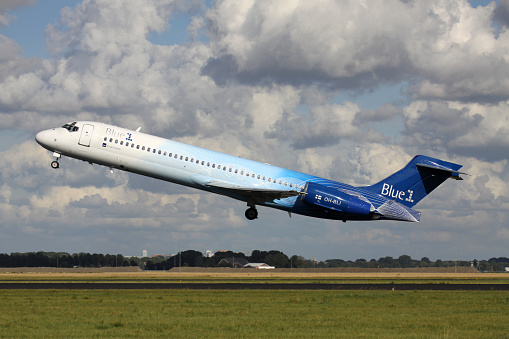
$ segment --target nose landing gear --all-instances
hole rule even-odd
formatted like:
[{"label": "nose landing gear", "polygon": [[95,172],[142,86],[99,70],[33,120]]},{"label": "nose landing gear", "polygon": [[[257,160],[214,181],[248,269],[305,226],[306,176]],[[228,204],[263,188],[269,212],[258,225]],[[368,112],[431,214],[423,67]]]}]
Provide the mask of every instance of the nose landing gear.
[{"label": "nose landing gear", "polygon": [[57,158],[56,159],[55,161],[51,162],[51,167],[54,169],[58,169],[59,167],[59,163],[58,161],[61,156],[62,155],[56,152],[55,153],[54,151],[53,156]]}]

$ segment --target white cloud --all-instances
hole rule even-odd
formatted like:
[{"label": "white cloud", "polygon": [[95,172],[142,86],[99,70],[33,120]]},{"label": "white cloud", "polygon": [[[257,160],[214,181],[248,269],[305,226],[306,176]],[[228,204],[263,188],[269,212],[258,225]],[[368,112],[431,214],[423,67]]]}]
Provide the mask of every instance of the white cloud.
[{"label": "white cloud", "polygon": [[[494,12],[502,23],[501,5],[471,7],[466,1],[405,2],[401,1],[360,2],[258,1],[217,2],[206,13],[202,1],[127,1],[85,0],[73,8],[64,8],[59,23],[46,26],[47,47],[53,57],[47,60],[25,59],[17,42],[0,35],[0,128],[34,132],[75,120],[96,120],[112,123],[212,149],[358,185],[371,185],[403,167],[416,154],[425,154],[464,164],[467,172],[474,174],[461,182],[447,182],[417,207],[424,212],[421,224],[393,224],[339,223],[296,216],[290,219],[278,211],[260,208],[260,219],[248,224],[243,217],[244,203],[117,171],[112,176],[108,169],[64,158],[58,171],[50,169],[51,155],[31,140],[1,152],[0,213],[7,218],[0,234],[9,239],[23,238],[28,249],[62,242],[63,237],[70,250],[106,251],[108,245],[132,254],[132,246],[164,248],[191,245],[200,250],[230,246],[238,251],[270,246],[307,256],[337,257],[339,243],[344,257],[400,255],[392,250],[411,251],[423,239],[434,252],[456,241],[453,231],[463,230],[466,241],[473,244],[481,231],[492,225],[501,238],[506,234],[509,142],[507,130],[508,70],[506,25],[497,30],[491,22]],[[413,83],[399,104],[393,102],[368,110],[353,101],[337,102],[332,99],[366,93],[402,81]],[[156,45],[148,41],[151,33],[173,30],[173,14],[187,11],[192,18],[187,29],[190,39],[179,45]],[[388,121],[401,116],[405,131],[390,139],[369,128]],[[480,235],[495,251],[506,247]],[[199,35],[206,35],[211,43],[200,42]],[[477,248],[478,253],[490,253],[491,249]]]},{"label": "white cloud", "polygon": [[219,56],[209,62],[208,73],[218,79],[225,76],[218,69],[228,70],[239,79],[245,81],[269,78],[277,81],[295,83],[323,82],[340,88],[361,89],[366,86],[397,82],[404,77],[418,80],[412,88],[415,97],[470,100],[477,98],[496,102],[509,94],[507,47],[507,34],[505,30],[496,36],[491,22],[495,4],[474,8],[466,1],[432,1],[422,2],[380,1],[367,4],[356,1],[338,2],[332,1],[323,1],[320,5],[304,1],[246,1],[233,3],[221,2],[206,15],[211,27],[213,46]]},{"label": "white cloud", "polygon": [[500,102],[494,105],[486,105],[478,103],[464,103],[440,101],[414,101],[404,109],[406,144],[438,150],[442,150],[463,156],[478,158],[483,160],[494,161],[505,159],[509,156],[509,136],[507,122],[509,118],[508,111],[508,101]]}]

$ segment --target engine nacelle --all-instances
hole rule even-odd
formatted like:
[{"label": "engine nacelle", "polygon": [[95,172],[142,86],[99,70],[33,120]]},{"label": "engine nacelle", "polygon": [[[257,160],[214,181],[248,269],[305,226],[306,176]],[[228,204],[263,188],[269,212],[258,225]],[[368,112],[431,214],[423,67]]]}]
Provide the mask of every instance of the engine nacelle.
[{"label": "engine nacelle", "polygon": [[327,187],[316,183],[308,182],[305,189],[306,194],[304,195],[302,199],[305,203],[322,207],[331,210],[343,213],[361,215],[368,215],[371,211],[371,204],[362,200],[357,197],[333,188]]}]

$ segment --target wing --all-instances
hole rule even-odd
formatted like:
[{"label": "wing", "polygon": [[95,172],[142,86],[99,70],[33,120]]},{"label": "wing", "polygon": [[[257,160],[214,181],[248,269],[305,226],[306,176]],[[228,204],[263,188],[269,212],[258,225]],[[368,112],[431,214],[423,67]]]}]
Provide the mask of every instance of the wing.
[{"label": "wing", "polygon": [[206,184],[206,186],[214,189],[219,192],[229,196],[234,195],[239,196],[243,196],[247,198],[247,200],[251,200],[258,204],[269,202],[294,196],[305,194],[304,192],[300,192],[295,190],[278,190],[263,188],[241,186],[228,183],[220,181],[211,181]]}]

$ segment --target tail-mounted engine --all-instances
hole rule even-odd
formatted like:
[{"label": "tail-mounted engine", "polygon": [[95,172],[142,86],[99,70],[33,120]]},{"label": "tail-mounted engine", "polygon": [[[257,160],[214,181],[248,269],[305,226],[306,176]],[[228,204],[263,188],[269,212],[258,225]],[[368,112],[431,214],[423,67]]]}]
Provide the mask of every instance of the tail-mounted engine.
[{"label": "tail-mounted engine", "polygon": [[326,209],[342,213],[360,215],[367,215],[374,210],[373,206],[367,201],[363,200],[359,197],[339,190],[314,183],[308,182],[305,188],[305,193],[302,199],[305,203],[312,205],[319,206]]}]

